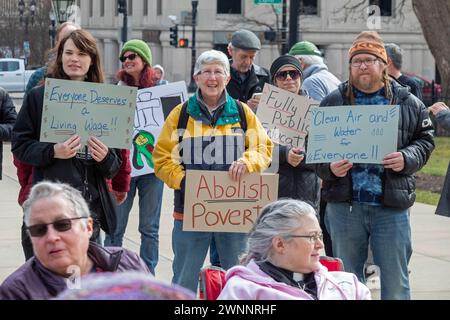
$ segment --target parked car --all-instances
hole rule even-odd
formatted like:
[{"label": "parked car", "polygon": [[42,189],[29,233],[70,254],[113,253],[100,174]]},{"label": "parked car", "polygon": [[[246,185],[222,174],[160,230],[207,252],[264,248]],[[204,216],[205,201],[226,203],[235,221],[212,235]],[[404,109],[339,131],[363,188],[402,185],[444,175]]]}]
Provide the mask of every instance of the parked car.
[{"label": "parked car", "polygon": [[6,90],[10,92],[24,92],[29,79],[34,70],[25,70],[25,63],[23,59],[5,58],[0,58],[0,87],[2,87]]},{"label": "parked car", "polygon": [[[430,106],[432,103],[437,101],[441,95],[441,86],[438,84],[426,78],[416,74],[410,73],[402,73],[407,76],[412,77],[421,85],[422,89],[423,101],[426,106]],[[434,89],[433,87],[434,84]]]}]

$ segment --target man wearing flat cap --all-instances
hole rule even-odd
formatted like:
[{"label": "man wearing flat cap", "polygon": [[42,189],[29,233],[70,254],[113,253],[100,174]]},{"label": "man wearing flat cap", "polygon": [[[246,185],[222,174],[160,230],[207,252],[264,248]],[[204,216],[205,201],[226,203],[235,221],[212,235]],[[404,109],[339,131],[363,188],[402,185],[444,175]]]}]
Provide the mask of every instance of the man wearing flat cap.
[{"label": "man wearing flat cap", "polygon": [[268,70],[253,63],[257,53],[261,48],[261,44],[259,38],[252,32],[248,30],[242,29],[233,33],[231,40],[228,46],[228,52],[231,57],[230,63],[231,69],[231,79],[227,86],[227,92],[234,98],[246,103],[255,111],[259,101],[259,99],[252,98],[253,94],[261,92],[266,82],[270,84],[270,74]]},{"label": "man wearing flat cap", "polygon": [[357,36],[348,52],[349,70],[349,79],[322,100],[320,106],[365,105],[400,105],[400,116],[398,126],[398,134],[397,151],[384,156],[382,164],[357,164],[345,159],[329,163],[316,165],[316,172],[323,181],[322,197],[328,202],[325,219],[331,235],[334,255],[343,259],[346,271],[355,273],[361,282],[365,282],[363,268],[366,261],[369,241],[373,253],[374,263],[380,267],[381,299],[410,299],[408,264],[412,252],[409,210],[416,198],[414,174],[424,166],[434,149],[433,128],[427,110],[422,102],[405,87],[390,78],[387,71],[387,56],[382,38],[374,31],[364,31]]}]

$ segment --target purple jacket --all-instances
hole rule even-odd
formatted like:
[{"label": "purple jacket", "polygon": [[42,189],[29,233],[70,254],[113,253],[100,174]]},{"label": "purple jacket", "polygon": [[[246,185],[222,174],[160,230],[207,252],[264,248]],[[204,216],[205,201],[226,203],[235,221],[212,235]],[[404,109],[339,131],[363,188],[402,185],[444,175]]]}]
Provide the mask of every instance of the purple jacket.
[{"label": "purple jacket", "polygon": [[[220,300],[290,300],[294,299],[299,300],[313,300],[313,297],[303,290],[275,280],[260,269],[256,263],[252,260],[247,266],[237,266],[229,269],[226,275],[226,283],[224,288],[218,298]],[[330,272],[323,265],[314,275],[317,286],[318,300],[371,300],[370,290],[364,284],[360,283],[354,274],[340,271]]]},{"label": "purple jacket", "polygon": [[[0,300],[39,300],[50,299],[56,296],[67,288],[66,282],[66,278],[54,273],[46,268],[34,257],[30,259],[4,281],[0,287]],[[139,271],[145,273],[150,274],[148,268],[142,259],[135,253],[126,249],[113,247],[104,248],[90,241],[88,252],[88,256],[93,261],[96,268],[109,272]]]}]

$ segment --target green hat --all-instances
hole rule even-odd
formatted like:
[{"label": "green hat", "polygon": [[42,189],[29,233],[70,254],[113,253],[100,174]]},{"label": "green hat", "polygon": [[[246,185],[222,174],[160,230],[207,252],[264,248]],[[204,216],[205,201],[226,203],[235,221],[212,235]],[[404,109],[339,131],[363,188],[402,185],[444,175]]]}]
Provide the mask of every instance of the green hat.
[{"label": "green hat", "polygon": [[145,62],[151,66],[152,64],[152,55],[151,51],[149,47],[144,41],[137,39],[134,39],[127,41],[122,48],[119,57],[120,59],[124,54],[124,53],[128,51],[132,51],[138,54]]},{"label": "green hat", "polygon": [[308,41],[302,41],[297,43],[290,49],[289,54],[292,55],[311,55],[322,56],[322,55],[319,49],[312,43]]}]

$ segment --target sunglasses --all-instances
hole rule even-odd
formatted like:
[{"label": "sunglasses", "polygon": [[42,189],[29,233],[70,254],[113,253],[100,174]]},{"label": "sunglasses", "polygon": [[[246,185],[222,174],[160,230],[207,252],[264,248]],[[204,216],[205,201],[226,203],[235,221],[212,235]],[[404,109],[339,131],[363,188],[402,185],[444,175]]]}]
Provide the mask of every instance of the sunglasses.
[{"label": "sunglasses", "polygon": [[130,55],[120,57],[120,61],[123,62],[127,61],[126,60],[126,59],[130,59],[128,60],[133,61],[137,56],[137,54],[135,53],[131,53],[133,54],[128,54]]},{"label": "sunglasses", "polygon": [[72,227],[72,220],[86,219],[89,217],[78,217],[74,218],[70,218],[62,219],[46,224],[37,224],[30,226],[26,228],[29,232],[29,234],[33,237],[42,237],[47,233],[48,229],[48,225],[53,225],[53,227],[56,231],[60,232],[64,232],[70,230]]},{"label": "sunglasses", "polygon": [[278,80],[282,81],[286,80],[288,75],[290,76],[292,80],[297,80],[300,76],[300,72],[296,70],[288,70],[286,71],[281,71],[277,73],[276,72],[275,78]]}]

